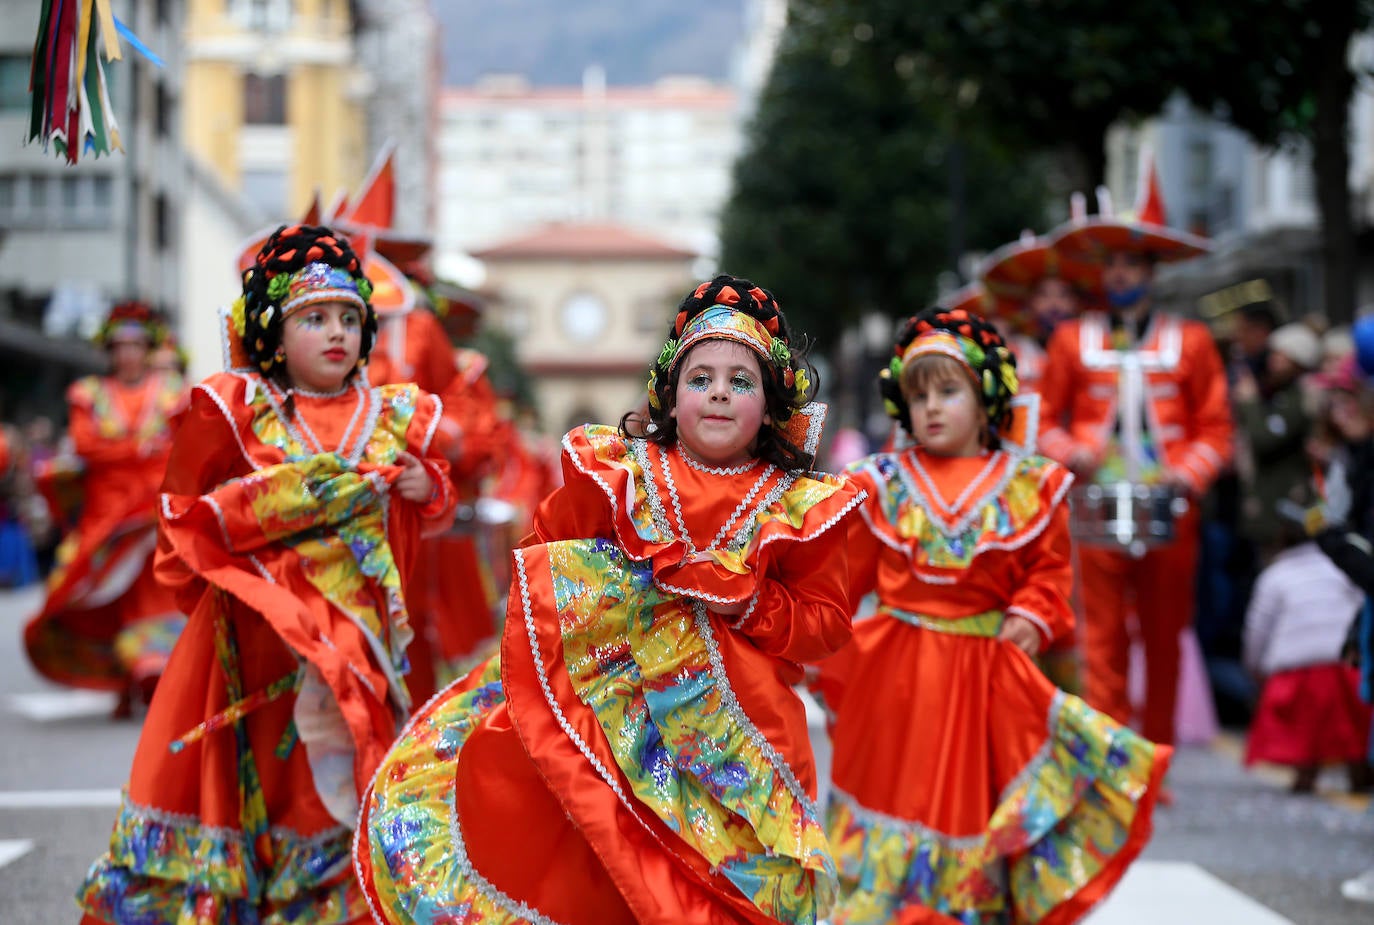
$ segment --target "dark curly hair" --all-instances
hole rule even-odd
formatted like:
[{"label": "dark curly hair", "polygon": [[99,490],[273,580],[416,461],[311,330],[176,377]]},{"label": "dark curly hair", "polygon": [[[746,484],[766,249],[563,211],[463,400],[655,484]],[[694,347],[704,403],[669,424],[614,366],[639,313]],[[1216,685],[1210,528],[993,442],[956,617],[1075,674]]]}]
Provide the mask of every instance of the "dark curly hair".
[{"label": "dark curly hair", "polygon": [[909,404],[902,390],[903,357],[910,344],[919,336],[935,331],[946,331],[972,344],[975,349],[963,351],[979,384],[976,390],[986,412],[989,424],[988,447],[995,449],[1000,446],[999,432],[1008,424],[1011,412],[1010,403],[1017,389],[1007,383],[1008,375],[1015,382],[1016,358],[996,328],[984,318],[966,310],[934,307],[923,311],[904,322],[896,337],[892,359],[879,375],[878,385],[888,415],[901,423],[908,434],[912,434]]},{"label": "dark curly hair", "polygon": [[748,280],[721,274],[708,282],[703,282],[681,301],[669,334],[669,339],[651,369],[648,422],[639,411],[626,414],[619,424],[623,437],[641,437],[665,446],[677,442],[677,421],[671,416],[681,365],[672,365],[677,344],[689,321],[708,309],[721,304],[760,321],[775,340],[772,360],[760,361],[766,408],[773,424],[760,430],[754,455],[785,470],[812,470],[815,456],[786,437],[783,425],[816,394],[819,376],[806,355],[810,345],[805,337],[794,335],[773,294]]},{"label": "dark curly hair", "polygon": [[[276,355],[282,333],[281,295],[272,295],[272,282],[283,274],[289,275],[313,263],[322,263],[347,271],[355,280],[366,305],[362,325],[359,362],[365,361],[374,343],[377,330],[377,319],[370,302],[371,286],[364,276],[362,262],[344,235],[324,226],[302,225],[283,225],[272,234],[260,249],[254,264],[243,273],[243,322],[242,346],[253,366],[275,380],[280,380],[285,373]],[[273,308],[266,324],[262,324],[263,312]]]}]

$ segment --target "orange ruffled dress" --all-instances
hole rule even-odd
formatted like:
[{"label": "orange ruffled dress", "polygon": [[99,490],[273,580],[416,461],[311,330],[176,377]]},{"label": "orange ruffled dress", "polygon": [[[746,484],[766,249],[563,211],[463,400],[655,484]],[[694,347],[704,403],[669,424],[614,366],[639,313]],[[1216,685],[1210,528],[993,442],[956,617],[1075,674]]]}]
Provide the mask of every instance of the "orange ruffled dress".
[{"label": "orange ruffled dress", "polygon": [[853,642],[821,666],[818,689],[832,718],[833,782],[827,824],[846,894],[830,919],[836,925],[935,922],[979,925],[1076,922],[1113,886],[1150,837],[1153,804],[1171,755],[1054,687],[1020,648],[995,638],[1006,615],[1023,615],[1050,641],[1071,631],[1069,510],[1063,501],[1072,476],[1045,458],[997,452],[969,458],[938,457],[916,448],[856,462],[849,474],[869,496],[849,532],[853,601],[877,591],[877,614],[856,622]]},{"label": "orange ruffled dress", "polygon": [[126,691],[131,681],[150,687],[160,675],[185,621],[171,594],[157,584],[153,574],[158,487],[166,467],[174,428],[186,405],[186,389],[180,377],[169,373],[150,373],[139,384],[124,384],[111,377],[85,377],[69,386],[70,435],[78,464],[56,459],[39,477],[47,493],[80,508],[79,520],[58,547],[43,609],[25,625],[24,642],[31,663],[46,677],[66,685],[99,690]]},{"label": "orange ruffled dress", "polygon": [[[368,914],[348,858],[359,797],[411,707],[403,678],[409,630],[401,581],[423,528],[442,530],[453,513],[445,462],[430,449],[439,414],[438,400],[413,386],[366,387],[356,382],[337,395],[292,394],[295,417],[284,414],[285,396],[254,373],[234,372],[214,375],[196,387],[163,484],[158,574],[191,615],[145,722],[108,853],[95,863],[77,895],[89,922],[194,925],[253,922],[322,925],[358,921]],[[422,506],[390,494],[402,449],[421,459],[435,482],[435,495]]]},{"label": "orange ruffled dress", "polygon": [[[379,770],[366,803],[355,856],[378,923],[702,923],[814,922],[829,908],[836,886],[834,869],[815,804],[816,782],[803,705],[790,688],[801,679],[801,664],[833,653],[850,637],[843,519],[861,499],[853,485],[833,477],[791,475],[761,462],[730,469],[692,467],[679,452],[589,425],[564,437],[564,485],[539,508],[535,523],[540,544],[518,550],[500,654],[439,695],[413,718]],[[710,602],[749,602],[740,617],[725,617],[709,609]]]}]

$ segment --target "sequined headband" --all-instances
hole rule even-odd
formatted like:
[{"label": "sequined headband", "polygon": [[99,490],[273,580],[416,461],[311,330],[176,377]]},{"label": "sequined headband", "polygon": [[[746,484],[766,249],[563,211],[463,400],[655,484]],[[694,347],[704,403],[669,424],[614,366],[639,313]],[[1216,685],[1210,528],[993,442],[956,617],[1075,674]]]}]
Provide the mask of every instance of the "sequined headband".
[{"label": "sequined headband", "polygon": [[961,337],[945,330],[932,330],[918,336],[909,343],[901,355],[901,366],[904,368],[915,359],[922,356],[936,354],[946,356],[958,362],[968,373],[976,384],[978,381],[977,368],[981,367],[984,361],[983,349],[970,339]]},{"label": "sequined headband", "polygon": [[314,262],[289,275],[285,296],[281,303],[281,311],[283,320],[294,311],[311,304],[329,301],[339,301],[354,305],[362,310],[366,310],[366,299],[360,291],[358,283],[348,271],[322,262]]},{"label": "sequined headband", "polygon": [[715,305],[699,313],[686,324],[674,347],[667,369],[669,374],[691,347],[702,340],[711,339],[731,340],[749,347],[767,362],[786,365],[787,359],[780,362],[774,354],[774,339],[762,322],[752,316],[723,305]]},{"label": "sequined headband", "polygon": [[152,342],[155,337],[150,325],[141,321],[128,320],[115,323],[108,328],[103,338],[106,343],[112,343],[136,341]]}]

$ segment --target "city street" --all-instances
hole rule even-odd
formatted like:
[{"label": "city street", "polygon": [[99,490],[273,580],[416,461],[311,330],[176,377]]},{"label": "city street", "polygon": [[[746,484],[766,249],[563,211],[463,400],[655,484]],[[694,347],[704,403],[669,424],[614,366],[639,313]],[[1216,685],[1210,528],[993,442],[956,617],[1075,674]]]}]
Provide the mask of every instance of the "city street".
[{"label": "city street", "polygon": [[[1171,781],[1176,803],[1159,811],[1156,839],[1116,893],[1088,920],[1094,925],[1142,925],[1165,922],[1175,925],[1365,925],[1374,919],[1374,906],[1349,903],[1338,894],[1340,881],[1374,865],[1374,817],[1365,800],[1342,795],[1338,776],[1322,780],[1321,796],[1304,798],[1287,796],[1285,777],[1269,769],[1247,774],[1238,764],[1239,742],[1229,737],[1209,748],[1191,748],[1180,753]],[[37,679],[25,661],[19,639],[24,618],[38,606],[41,591],[34,589],[0,594],[0,774],[0,925],[57,925],[78,919],[72,895],[87,866],[102,851],[139,730],[136,721],[110,721],[110,698],[60,690]]]}]

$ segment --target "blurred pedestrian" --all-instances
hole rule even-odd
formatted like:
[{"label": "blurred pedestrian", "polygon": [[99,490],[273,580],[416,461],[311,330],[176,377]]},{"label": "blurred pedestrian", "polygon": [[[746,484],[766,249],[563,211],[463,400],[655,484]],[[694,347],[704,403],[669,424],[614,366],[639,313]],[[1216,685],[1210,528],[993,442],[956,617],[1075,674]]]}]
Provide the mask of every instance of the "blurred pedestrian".
[{"label": "blurred pedestrian", "polygon": [[1317,334],[1303,323],[1293,322],[1274,330],[1268,338],[1264,373],[1258,379],[1242,366],[1232,386],[1232,397],[1238,436],[1237,468],[1242,480],[1241,535],[1257,550],[1262,563],[1270,562],[1282,547],[1279,501],[1286,498],[1296,503],[1307,496],[1314,472],[1306,450],[1313,425],[1300,381],[1303,375],[1316,369],[1321,361],[1321,345]]},{"label": "blurred pedestrian", "polygon": [[185,385],[178,375],[150,371],[147,357],[166,335],[155,313],[145,303],[130,301],[115,305],[96,337],[110,358],[111,374],[80,379],[68,388],[69,432],[74,457],[46,470],[46,494],[61,506],[75,505],[80,517],[64,537],[48,580],[45,607],[25,625],[24,640],[28,659],[43,676],[69,686],[117,692],[116,716],[128,715],[136,700],[148,701],[185,620],[171,594],[157,583],[153,573],[158,487],[164,473],[176,423],[186,406]]},{"label": "blurred pedestrian", "polygon": [[1321,767],[1330,764],[1346,764],[1352,792],[1363,792],[1370,786],[1368,756],[1372,707],[1360,699],[1358,670],[1341,661],[1340,652],[1349,625],[1366,600],[1360,589],[1308,538],[1299,519],[1303,510],[1290,500],[1284,509],[1298,512],[1284,520],[1273,536],[1286,544],[1257,579],[1246,616],[1244,662],[1263,685],[1248,739],[1245,763],[1265,762],[1294,768],[1293,793],[1312,793]]},{"label": "blurred pedestrian", "polygon": [[194,922],[360,923],[369,915],[349,859],[360,795],[410,707],[404,679],[409,636],[402,581],[421,531],[445,529],[454,509],[445,462],[429,447],[438,414],[437,400],[413,385],[370,388],[361,372],[375,331],[367,281],[349,244],[326,227],[293,225],[271,235],[245,278],[228,333],[234,368],[199,383],[173,449],[162,490],[158,575],[191,615],[145,722],[108,851],[92,867],[77,895],[88,924],[151,925]]},{"label": "blurred pedestrian", "polygon": [[834,864],[815,805],[816,781],[803,704],[793,690],[802,664],[830,654],[850,638],[844,522],[858,503],[858,490],[838,477],[811,475],[820,431],[809,364],[770,293],[744,280],[722,275],[687,294],[649,376],[649,422],[627,415],[620,427],[585,424],[563,437],[565,484],[546,499],[535,516],[536,542],[518,550],[501,653],[443,692],[413,719],[378,772],[363,815],[355,858],[379,920],[398,923],[449,923],[458,909],[469,920],[727,925],[738,922],[814,923],[827,911],[836,889]]},{"label": "blurred pedestrian", "polygon": [[1153,811],[1171,755],[1056,687],[1031,660],[1043,648],[1073,631],[1067,470],[1032,452],[1034,425],[1011,410],[1018,383],[1014,358],[992,326],[968,311],[930,309],[909,320],[900,330],[882,387],[888,411],[915,440],[913,448],[869,457],[849,469],[867,499],[849,529],[851,608],[876,590],[878,612],[855,623],[854,641],[821,665],[815,686],[832,718],[832,785],[827,824],[845,891],[832,923],[1079,921],[1111,890],[1150,838]]}]

